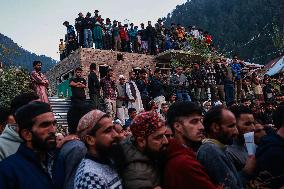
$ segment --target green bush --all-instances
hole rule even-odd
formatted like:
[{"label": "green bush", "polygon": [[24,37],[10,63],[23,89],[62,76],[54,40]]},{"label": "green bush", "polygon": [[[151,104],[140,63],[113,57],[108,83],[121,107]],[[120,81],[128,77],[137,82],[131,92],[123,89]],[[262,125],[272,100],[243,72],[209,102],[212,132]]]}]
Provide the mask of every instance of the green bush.
[{"label": "green bush", "polygon": [[29,92],[33,91],[32,87],[29,73],[25,70],[21,68],[15,67],[10,67],[8,68],[0,69],[0,105],[2,106],[9,107],[11,100],[16,96],[24,92]]}]

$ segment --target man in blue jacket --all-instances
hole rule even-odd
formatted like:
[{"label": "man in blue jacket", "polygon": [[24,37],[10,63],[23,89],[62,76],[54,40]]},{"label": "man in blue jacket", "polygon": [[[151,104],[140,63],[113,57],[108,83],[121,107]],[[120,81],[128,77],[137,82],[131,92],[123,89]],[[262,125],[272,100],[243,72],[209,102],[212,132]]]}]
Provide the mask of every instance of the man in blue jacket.
[{"label": "man in blue jacket", "polygon": [[56,121],[53,113],[48,103],[40,102],[32,102],[18,109],[15,115],[19,128],[19,135],[24,141],[20,146],[17,152],[0,163],[0,189],[36,189],[40,188],[43,189],[51,189],[55,188],[52,179],[53,156],[50,152],[56,148],[56,139],[55,135],[56,127]]}]

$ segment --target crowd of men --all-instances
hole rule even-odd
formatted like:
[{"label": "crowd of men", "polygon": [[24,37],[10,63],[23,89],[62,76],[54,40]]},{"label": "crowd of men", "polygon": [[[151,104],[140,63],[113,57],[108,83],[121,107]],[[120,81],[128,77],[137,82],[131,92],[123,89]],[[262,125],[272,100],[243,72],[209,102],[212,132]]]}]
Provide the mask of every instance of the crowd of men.
[{"label": "crowd of men", "polygon": [[[244,76],[241,70],[234,72],[235,68],[241,68],[242,63],[234,57],[233,62],[227,65],[223,60],[215,62],[206,61],[202,66],[214,68],[218,65],[226,70],[223,77],[219,80],[225,83],[217,83],[217,72],[206,72],[195,63],[192,70],[186,70],[182,67],[177,67],[172,75],[166,81],[161,75],[161,70],[157,68],[153,71],[145,68],[138,71],[131,71],[127,83],[125,76],[120,75],[117,81],[114,77],[113,69],[109,69],[106,77],[98,79],[95,64],[90,64],[90,73],[87,80],[82,77],[82,68],[76,68],[74,77],[69,82],[72,90],[71,105],[67,115],[68,133],[58,133],[56,121],[51,107],[42,95],[42,90],[35,89],[35,93],[24,93],[17,96],[11,101],[10,109],[0,108],[0,189],[31,189],[35,188],[60,189],[114,188],[119,189],[177,189],[194,188],[198,189],[217,188],[284,188],[284,103],[278,102],[280,98],[275,98],[276,90],[268,84],[272,84],[271,77],[265,76],[262,80],[254,73],[250,80]],[[31,77],[38,86],[47,86],[48,82],[40,71],[41,62],[35,61]],[[250,85],[255,85],[252,94],[244,90]],[[85,89],[89,88],[90,101],[86,100]],[[213,90],[223,88],[223,96]],[[164,92],[172,87],[168,95]],[[101,98],[106,103],[99,103]],[[283,90],[283,83],[279,89]]]},{"label": "crowd of men", "polygon": [[188,47],[188,42],[186,38],[190,37],[193,39],[201,41],[205,43],[210,47],[212,43],[212,36],[206,31],[199,29],[194,26],[184,27],[179,24],[172,23],[170,28],[165,26],[162,19],[158,19],[157,23],[153,27],[151,21],[149,21],[146,27],[143,22],[140,24],[140,28],[132,23],[128,24],[124,24],[116,20],[112,21],[108,18],[104,19],[99,15],[99,11],[95,9],[94,16],[88,12],[84,17],[83,13],[79,13],[77,18],[75,20],[75,29],[67,20],[62,24],[67,27],[67,32],[65,36],[65,40],[60,39],[59,50],[61,61],[73,51],[80,47],[87,48],[92,48],[127,52],[144,53],[154,55],[169,49],[180,49],[183,47]]}]

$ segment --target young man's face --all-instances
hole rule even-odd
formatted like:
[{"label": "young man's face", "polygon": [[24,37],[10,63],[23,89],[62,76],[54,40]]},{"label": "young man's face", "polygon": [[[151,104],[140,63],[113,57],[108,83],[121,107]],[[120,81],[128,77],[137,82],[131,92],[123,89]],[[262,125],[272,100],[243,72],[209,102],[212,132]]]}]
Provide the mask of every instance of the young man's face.
[{"label": "young man's face", "polygon": [[183,138],[185,141],[196,142],[201,142],[204,137],[204,127],[202,123],[203,118],[201,115],[197,114],[192,114],[192,115],[184,117],[179,118],[179,120],[176,124],[176,129],[180,134]]},{"label": "young man's face", "polygon": [[78,70],[75,72],[75,76],[78,78],[80,78],[82,75],[82,71]]},{"label": "young man's face", "polygon": [[142,73],[141,76],[142,79],[146,79],[148,76],[148,74],[146,73]]},{"label": "young man's face", "polygon": [[159,79],[160,79],[162,75],[161,72],[156,72],[155,75],[156,78]]},{"label": "young man's face", "polygon": [[219,125],[215,128],[218,136],[218,140],[222,143],[227,145],[231,145],[233,143],[233,139],[237,137],[238,135],[238,131],[236,125],[236,119],[233,113],[227,110],[223,110],[222,115],[223,113],[221,124]]},{"label": "young man's face", "polygon": [[236,63],[238,62],[238,57],[236,56],[233,57],[233,62]]},{"label": "young man's face", "polygon": [[32,145],[35,150],[46,151],[50,150],[55,149],[56,145],[56,135],[55,137],[56,129],[56,120],[53,113],[52,112],[48,112],[37,116],[33,119],[34,123],[30,132],[32,133],[32,140],[31,138]]},{"label": "young man's face", "polygon": [[178,75],[182,74],[183,70],[183,68],[181,67],[177,67],[176,72]]},{"label": "young man's face", "polygon": [[113,77],[113,71],[109,71],[108,74],[109,77]]},{"label": "young man's face", "polygon": [[239,118],[237,120],[237,126],[239,133],[240,134],[242,135],[249,132],[253,132],[255,128],[254,127],[254,122],[255,122],[253,114],[241,114]]},{"label": "young man's face", "polygon": [[[145,149],[148,153],[152,153],[154,154],[165,151],[167,147],[168,143],[168,141],[165,135],[167,130],[168,129],[164,126],[162,127],[153,133],[149,136],[148,136]],[[162,122],[158,123],[164,125],[164,123]]]},{"label": "young man's face", "polygon": [[42,67],[41,63],[39,63],[35,65],[34,68],[36,71],[41,71],[41,65]]},{"label": "young man's face", "polygon": [[138,112],[134,111],[130,113],[130,118],[133,119],[136,117],[137,113]]},{"label": "young man's face", "polygon": [[131,78],[129,79],[135,80],[136,78],[136,76],[134,72],[131,72],[129,76]]},{"label": "young man's face", "polygon": [[161,109],[162,113],[166,114],[169,108],[170,107],[166,104],[167,105],[162,105]]}]

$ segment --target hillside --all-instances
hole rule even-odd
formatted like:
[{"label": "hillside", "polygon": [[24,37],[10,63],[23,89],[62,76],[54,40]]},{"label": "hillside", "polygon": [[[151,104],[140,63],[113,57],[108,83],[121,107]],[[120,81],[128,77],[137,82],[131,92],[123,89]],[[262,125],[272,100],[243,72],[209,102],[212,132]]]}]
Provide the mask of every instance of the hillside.
[{"label": "hillside", "polygon": [[46,71],[53,67],[57,62],[53,59],[52,58],[41,55],[40,56],[30,52],[20,47],[11,39],[7,37],[0,33],[0,62],[1,62],[6,66],[11,66],[9,65],[17,66],[21,66],[29,71],[33,70],[32,63],[34,60],[39,60],[43,62],[43,71]]},{"label": "hillside", "polygon": [[276,45],[282,40],[275,34],[277,30],[282,31],[282,22],[281,18],[282,4],[282,0],[193,0],[189,0],[182,5],[178,5],[173,11],[167,15],[165,23],[168,25],[173,22],[182,24],[187,27],[194,25],[210,32],[213,36],[214,44],[220,51],[229,55],[236,53],[242,58],[248,61],[263,64],[282,53],[283,51],[283,46]]}]

